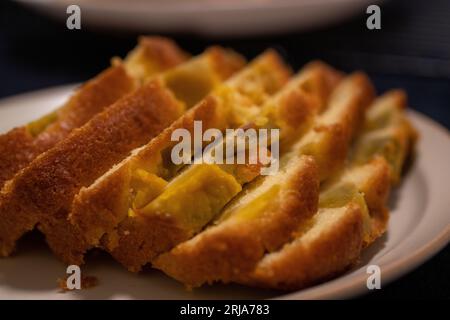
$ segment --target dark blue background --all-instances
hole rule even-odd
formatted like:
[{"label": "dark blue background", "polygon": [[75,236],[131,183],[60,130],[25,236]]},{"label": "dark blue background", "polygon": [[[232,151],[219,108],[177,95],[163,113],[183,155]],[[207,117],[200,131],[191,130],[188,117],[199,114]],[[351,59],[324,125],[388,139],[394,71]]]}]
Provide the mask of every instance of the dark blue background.
[{"label": "dark blue background", "polygon": [[[250,58],[254,57],[268,47],[275,47],[296,70],[311,59],[322,59],[345,71],[363,69],[371,76],[379,92],[395,87],[407,89],[411,107],[427,115],[449,128],[450,118],[450,0],[411,1],[395,0],[382,5],[382,30],[369,31],[365,26],[366,15],[363,13],[347,22],[311,32],[249,38],[234,40],[204,39],[189,35],[171,35],[185,49],[195,54],[200,52],[209,44],[219,44],[233,48]],[[128,33],[91,31],[83,27],[81,31],[68,31],[64,22],[53,21],[8,1],[1,0],[0,5],[0,97],[51,86],[84,81],[108,66],[109,60],[114,55],[124,56],[135,44],[137,34]],[[365,297],[369,298],[450,298],[450,279],[448,275],[450,264],[450,246],[413,272],[378,291]]]}]

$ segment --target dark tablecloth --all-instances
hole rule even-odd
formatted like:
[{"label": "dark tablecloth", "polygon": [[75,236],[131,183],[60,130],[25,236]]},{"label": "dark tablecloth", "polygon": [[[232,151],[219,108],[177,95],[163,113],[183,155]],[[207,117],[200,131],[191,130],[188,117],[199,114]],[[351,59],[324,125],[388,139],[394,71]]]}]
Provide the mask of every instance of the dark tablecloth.
[{"label": "dark tablecloth", "polygon": [[[407,89],[411,107],[425,114],[449,128],[450,118],[450,0],[414,1],[398,0],[386,2],[382,6],[382,30],[369,31],[365,26],[367,16],[363,13],[343,23],[308,32],[229,40],[199,38],[194,35],[171,35],[185,49],[195,54],[200,52],[209,44],[219,44],[231,47],[251,58],[269,46],[276,48],[296,70],[311,59],[322,59],[345,71],[363,69],[371,76],[379,92],[395,87]],[[67,31],[64,22],[54,21],[9,1],[1,0],[0,8],[0,98],[11,95],[50,86],[84,81],[108,66],[110,58],[115,55],[122,56],[134,46],[137,34],[127,32],[93,31],[83,26],[81,31]],[[450,266],[450,245],[416,270],[375,292],[368,294],[363,298],[450,298],[450,279],[447,273]]]}]

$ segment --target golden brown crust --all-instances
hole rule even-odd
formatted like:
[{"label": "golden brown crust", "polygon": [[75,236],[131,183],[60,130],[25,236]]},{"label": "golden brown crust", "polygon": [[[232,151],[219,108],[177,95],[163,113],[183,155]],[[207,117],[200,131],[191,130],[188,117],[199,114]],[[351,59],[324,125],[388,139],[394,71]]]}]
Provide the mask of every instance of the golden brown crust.
[{"label": "golden brown crust", "polygon": [[98,245],[101,237],[106,231],[110,230],[120,222],[128,212],[129,204],[129,193],[131,174],[130,164],[125,163],[109,174],[107,179],[102,179],[98,182],[88,187],[81,188],[79,192],[74,198],[68,218],[70,222],[81,236],[84,238],[85,246],[84,251],[93,246]]},{"label": "golden brown crust", "polygon": [[32,160],[37,152],[34,147],[33,142],[33,138],[26,128],[27,127],[17,127],[4,134],[0,135],[0,187],[25,165]]},{"label": "golden brown crust", "polygon": [[358,259],[362,248],[363,234],[363,221],[361,209],[355,204],[351,204],[331,223],[322,228],[319,235],[312,235],[305,240],[306,233],[300,238],[286,245],[281,251],[266,255],[258,264],[252,273],[240,279],[239,283],[255,286],[286,290],[297,290],[327,279],[344,271]]},{"label": "golden brown crust", "polygon": [[[280,192],[275,198],[271,199],[269,206],[257,217],[243,219],[230,217],[210,227],[190,240],[182,243],[167,253],[161,255],[154,262],[155,267],[189,286],[199,286],[206,282],[211,283],[215,281],[229,282],[240,278],[242,274],[250,272],[267,251],[274,251],[287,241],[291,240],[294,232],[300,223],[311,217],[317,210],[319,184],[316,165],[311,157],[302,157],[284,174],[280,174],[279,179],[283,179]],[[239,214],[239,206],[234,214]]]},{"label": "golden brown crust", "polygon": [[11,179],[13,175],[29,163],[41,153],[47,150],[63,139],[74,129],[82,125],[95,115],[126,94],[130,92],[135,88],[133,80],[128,76],[123,67],[119,66],[111,67],[101,73],[78,89],[75,93],[56,113],[57,120],[45,128],[45,130],[35,137],[27,130],[26,126],[13,129],[9,132],[0,136],[0,187],[7,180]]},{"label": "golden brown crust", "polygon": [[227,50],[217,46],[214,46],[207,49],[214,71],[215,70],[222,80],[226,80],[238,71],[243,68],[246,62],[242,56],[231,50]]},{"label": "golden brown crust", "polygon": [[343,80],[336,88],[333,92],[330,98],[329,106],[330,110],[334,105],[338,108],[345,109],[345,115],[341,111],[339,114],[339,122],[346,132],[346,135],[350,138],[354,136],[363,125],[366,111],[374,99],[375,97],[375,90],[370,80],[366,74],[362,72],[354,72]]},{"label": "golden brown crust", "polygon": [[276,118],[286,123],[288,127],[295,128],[304,124],[308,123],[308,121],[318,108],[313,98],[309,95],[304,92],[300,89],[295,89],[285,95],[280,99],[279,106],[276,111]]},{"label": "golden brown crust", "polygon": [[316,162],[317,162],[319,170],[319,177],[322,182],[340,170],[344,164],[349,146],[349,139],[350,137],[348,128],[344,127],[340,122],[335,123],[323,126],[321,125],[316,126],[313,130],[320,138],[320,144],[310,152],[305,150],[305,154],[313,155]]},{"label": "golden brown crust", "polygon": [[69,101],[61,108],[57,110],[58,121],[49,125],[46,129],[35,138],[34,144],[43,152],[65,138],[72,130],[81,126],[91,119],[94,116],[119,99],[132,91],[136,88],[134,81],[126,72],[123,66],[110,67],[95,78],[83,85]]},{"label": "golden brown crust", "polygon": [[349,112],[346,120],[345,121],[345,126],[349,126],[350,130],[349,134],[351,139],[355,136],[362,127],[364,123],[365,114],[368,108],[373,101],[375,97],[375,89],[370,79],[365,73],[361,72],[355,72],[350,76],[353,83],[355,87],[358,91],[353,101],[352,112]]},{"label": "golden brown crust", "polygon": [[166,70],[186,61],[189,57],[189,54],[185,52],[172,40],[168,38],[157,36],[142,36],[138,38],[139,43],[139,47],[142,48],[144,58],[149,61],[154,61],[155,65],[160,66],[160,71]]},{"label": "golden brown crust", "polygon": [[177,223],[169,217],[160,215],[153,215],[149,216],[143,215],[135,215],[137,216],[128,218],[122,221],[116,229],[108,233],[101,239],[102,245],[105,249],[109,251],[114,258],[126,267],[129,271],[136,272],[140,271],[143,266],[154,259],[160,252],[164,252],[169,250],[182,241],[189,237],[185,230],[177,227]]},{"label": "golden brown crust", "polygon": [[[25,232],[33,228],[39,220],[42,224],[56,223],[51,220],[65,219],[73,197],[81,187],[90,184],[133,149],[141,145],[157,134],[179,116],[181,112],[181,107],[170,92],[163,88],[159,82],[153,81],[120,100],[92,119],[84,126],[73,131],[69,137],[50,150],[36,159],[5,186],[0,196],[0,246],[2,255],[9,255],[14,247],[15,241]],[[61,241],[49,243],[55,253],[65,259],[67,255]]]},{"label": "golden brown crust", "polygon": [[368,77],[362,73],[356,72],[347,77],[336,87],[331,96],[328,104],[328,108],[309,134],[308,140],[302,148],[302,153],[314,156],[318,164],[320,180],[322,181],[337,173],[343,166],[347,156],[349,145],[363,122],[365,113],[367,109],[374,97],[374,89]]},{"label": "golden brown crust", "polygon": [[37,224],[37,229],[45,235],[46,242],[52,251],[60,260],[69,265],[80,265],[84,263],[84,258],[83,251],[86,246],[84,240],[73,226],[67,222],[67,210],[62,209],[56,213],[53,213],[53,216],[39,219],[41,222]]},{"label": "golden brown crust", "polygon": [[273,87],[268,88],[267,92],[270,94],[274,94],[286,83],[287,83],[292,74],[292,70],[287,66],[281,57],[276,51],[272,49],[268,49],[261,55],[266,61],[267,72],[270,72],[272,76],[275,76],[275,81],[273,81]]},{"label": "golden brown crust", "polygon": [[302,88],[309,92],[312,90],[318,92],[317,96],[319,101],[320,107],[320,111],[324,109],[332,92],[338,84],[343,78],[344,74],[323,62],[316,60],[318,61],[313,61],[305,65],[301,70],[305,72],[310,72],[315,75],[312,83]]},{"label": "golden brown crust", "polygon": [[299,138],[312,124],[320,106],[315,98],[311,95],[298,88],[294,88],[294,89],[283,95],[276,104],[274,110],[272,110],[275,124],[274,125],[280,129],[280,134],[281,148],[282,152]]},{"label": "golden brown crust", "polygon": [[377,108],[377,105],[385,104],[389,104],[392,108],[397,108],[401,110],[403,110],[407,108],[408,104],[408,99],[407,95],[405,91],[400,89],[392,89],[380,96],[374,101],[373,108]]}]

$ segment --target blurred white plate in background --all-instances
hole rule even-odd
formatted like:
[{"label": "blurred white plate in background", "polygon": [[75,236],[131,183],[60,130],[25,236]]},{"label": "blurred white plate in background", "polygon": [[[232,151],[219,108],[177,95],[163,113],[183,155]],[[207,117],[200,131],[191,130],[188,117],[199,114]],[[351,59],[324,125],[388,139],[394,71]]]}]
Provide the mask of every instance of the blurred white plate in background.
[{"label": "blurred white plate in background", "polygon": [[58,18],[62,21],[68,17],[66,10],[68,5],[75,4],[79,5],[81,9],[81,21],[82,27],[98,27],[112,29],[130,30],[144,32],[187,32],[212,36],[231,36],[262,35],[270,33],[277,33],[294,30],[304,30],[331,24],[356,14],[364,14],[368,5],[381,2],[377,0],[164,0],[19,0],[15,0],[34,8],[44,14]]}]

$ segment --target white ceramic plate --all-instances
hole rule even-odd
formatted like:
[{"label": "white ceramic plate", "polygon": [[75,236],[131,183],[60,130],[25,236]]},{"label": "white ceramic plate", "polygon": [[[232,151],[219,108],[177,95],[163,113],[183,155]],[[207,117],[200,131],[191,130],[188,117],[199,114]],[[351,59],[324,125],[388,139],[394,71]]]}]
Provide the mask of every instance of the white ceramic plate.
[{"label": "white ceramic plate", "polygon": [[[418,145],[418,157],[404,179],[401,188],[394,190],[390,203],[391,219],[388,232],[364,252],[361,264],[335,280],[304,290],[288,294],[277,292],[251,289],[235,285],[216,285],[188,292],[181,285],[157,271],[151,270],[138,275],[128,272],[105,254],[89,257],[87,265],[82,268],[83,274],[96,276],[101,283],[93,289],[64,293],[60,293],[56,285],[56,279],[65,276],[65,266],[56,260],[40,238],[32,237],[21,241],[17,253],[14,257],[0,260],[0,299],[190,299],[287,298],[291,299],[310,298],[345,298],[367,292],[366,281],[367,277],[366,270],[368,264],[377,264],[381,269],[381,286],[418,266],[447,244],[450,239],[450,198],[448,194],[450,175],[450,136],[448,131],[426,117],[416,112],[411,112],[410,117],[422,135]],[[16,125],[23,124],[49,111],[60,104],[72,90],[74,86],[65,86],[25,94],[0,101],[0,131],[5,131]]]},{"label": "white ceramic plate", "polygon": [[136,30],[143,32],[190,32],[206,35],[235,36],[277,33],[292,30],[302,30],[333,23],[346,18],[354,14],[364,14],[368,5],[380,2],[372,0],[249,0],[133,0],[126,1],[118,0],[100,0],[96,1],[88,0],[15,0],[32,7],[47,15],[53,16],[61,20],[67,18],[66,7],[71,4],[78,4],[81,9],[81,26]]}]

